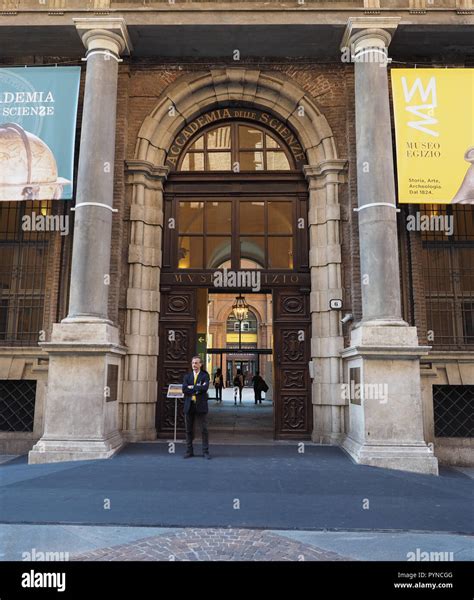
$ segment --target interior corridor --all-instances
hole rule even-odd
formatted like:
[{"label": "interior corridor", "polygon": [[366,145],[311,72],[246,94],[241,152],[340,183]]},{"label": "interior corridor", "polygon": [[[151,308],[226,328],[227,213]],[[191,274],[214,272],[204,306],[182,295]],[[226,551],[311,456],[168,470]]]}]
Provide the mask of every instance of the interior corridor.
[{"label": "interior corridor", "polygon": [[257,443],[273,441],[273,402],[262,393],[262,404],[255,404],[254,397],[254,392],[252,388],[242,388],[242,404],[237,398],[237,405],[234,404],[234,387],[225,388],[222,392],[222,403],[215,401],[216,393],[212,385],[209,389],[209,414],[208,419],[211,443],[223,441],[227,443]]}]

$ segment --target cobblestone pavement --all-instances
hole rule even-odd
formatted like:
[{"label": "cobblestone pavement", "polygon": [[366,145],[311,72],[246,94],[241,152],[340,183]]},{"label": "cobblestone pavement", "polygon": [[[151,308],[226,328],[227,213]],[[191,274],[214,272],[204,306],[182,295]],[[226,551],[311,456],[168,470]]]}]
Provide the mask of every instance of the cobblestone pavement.
[{"label": "cobblestone pavement", "polygon": [[69,559],[77,561],[335,561],[352,560],[333,552],[324,550],[262,530],[213,528],[199,529],[178,529],[176,533],[143,538],[131,543],[103,548],[90,552],[73,555]]}]

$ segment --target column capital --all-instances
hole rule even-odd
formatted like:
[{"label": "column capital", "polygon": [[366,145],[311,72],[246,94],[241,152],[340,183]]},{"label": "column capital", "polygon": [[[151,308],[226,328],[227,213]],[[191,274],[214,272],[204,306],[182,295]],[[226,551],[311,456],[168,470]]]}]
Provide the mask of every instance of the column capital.
[{"label": "column capital", "polygon": [[89,18],[74,18],[73,21],[86,49],[88,53],[94,51],[108,51],[117,56],[124,54],[130,54],[133,47],[128,32],[125,20],[122,18],[100,17],[91,17]]},{"label": "column capital", "polygon": [[388,48],[395,32],[401,19],[400,17],[370,17],[353,17],[349,18],[340,47],[341,49],[355,46],[355,51],[365,48],[372,48],[376,47],[383,48]]},{"label": "column capital", "polygon": [[334,183],[339,184],[347,182],[347,175],[348,163],[347,159],[328,159],[330,160],[325,160],[316,165],[305,165],[303,169],[305,177],[309,183],[310,189],[311,186],[316,184],[323,180],[327,183]]},{"label": "column capital", "polygon": [[163,189],[163,185],[169,173],[169,167],[166,166],[154,165],[150,162],[138,159],[130,159],[125,161],[127,169],[128,182],[132,184],[141,184],[150,189]]}]

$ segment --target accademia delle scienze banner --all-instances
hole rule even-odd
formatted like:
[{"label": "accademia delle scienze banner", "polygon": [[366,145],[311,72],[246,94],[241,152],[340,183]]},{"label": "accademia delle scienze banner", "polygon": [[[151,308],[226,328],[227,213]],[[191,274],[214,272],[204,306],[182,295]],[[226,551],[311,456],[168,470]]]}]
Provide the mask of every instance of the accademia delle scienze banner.
[{"label": "accademia delle scienze banner", "polygon": [[72,193],[74,151],[78,97],[80,77],[80,67],[29,67],[25,68],[0,68],[0,201],[71,199]]},{"label": "accademia delle scienze banner", "polygon": [[416,69],[391,69],[396,138],[399,203],[407,203],[474,204],[474,69]]}]

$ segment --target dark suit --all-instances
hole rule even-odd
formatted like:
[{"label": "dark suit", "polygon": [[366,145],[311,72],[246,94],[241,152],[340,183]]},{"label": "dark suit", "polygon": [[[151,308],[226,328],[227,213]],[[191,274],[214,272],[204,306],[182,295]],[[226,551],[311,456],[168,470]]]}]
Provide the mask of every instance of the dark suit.
[{"label": "dark suit", "polygon": [[[207,425],[208,401],[208,390],[210,381],[209,374],[205,371],[200,370],[195,385],[194,382],[194,370],[184,376],[182,388],[184,395],[184,409],[186,429],[186,438],[187,452],[193,453],[194,424],[196,420],[201,428],[203,452],[206,453],[209,451],[208,430]],[[196,401],[191,400],[193,396],[196,396]],[[192,385],[192,388],[187,387]]]}]

